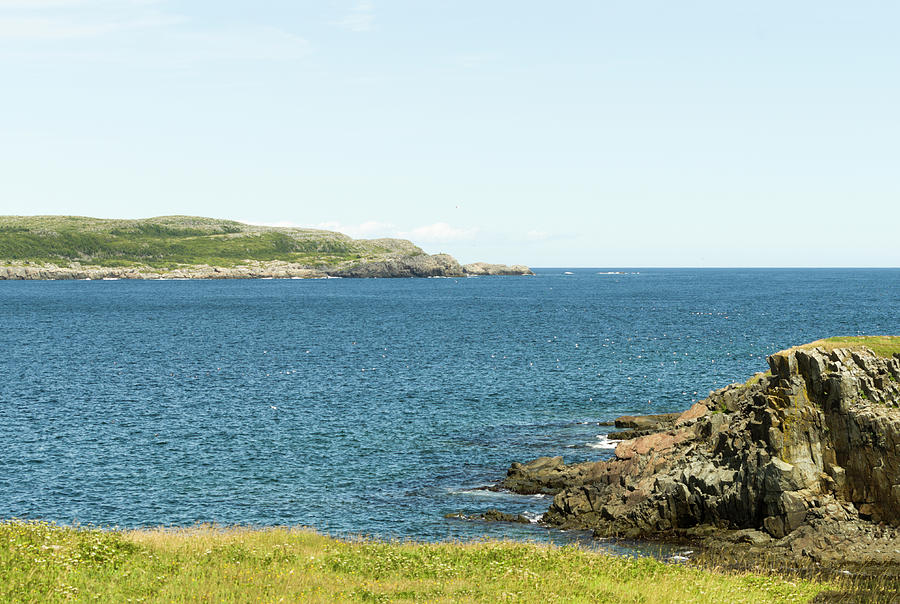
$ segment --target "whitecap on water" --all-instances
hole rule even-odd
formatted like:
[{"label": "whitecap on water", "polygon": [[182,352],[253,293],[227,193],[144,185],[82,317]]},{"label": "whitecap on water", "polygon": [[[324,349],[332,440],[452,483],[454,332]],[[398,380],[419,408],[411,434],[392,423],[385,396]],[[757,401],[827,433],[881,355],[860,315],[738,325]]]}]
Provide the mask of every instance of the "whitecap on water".
[{"label": "whitecap on water", "polygon": [[493,490],[485,488],[473,488],[471,489],[459,489],[449,490],[449,495],[464,495],[488,498],[515,499],[521,500],[521,498],[525,497],[533,499],[543,499],[548,496],[545,494],[537,494],[525,495],[503,490]]},{"label": "whitecap on water", "polygon": [[507,497],[510,493],[482,488],[475,488],[473,489],[462,489],[450,490],[448,494],[455,495],[464,495],[495,498],[498,497]]},{"label": "whitecap on water", "polygon": [[597,441],[587,443],[588,447],[596,449],[602,449],[611,450],[616,448],[618,441],[610,440],[607,434],[596,435]]}]

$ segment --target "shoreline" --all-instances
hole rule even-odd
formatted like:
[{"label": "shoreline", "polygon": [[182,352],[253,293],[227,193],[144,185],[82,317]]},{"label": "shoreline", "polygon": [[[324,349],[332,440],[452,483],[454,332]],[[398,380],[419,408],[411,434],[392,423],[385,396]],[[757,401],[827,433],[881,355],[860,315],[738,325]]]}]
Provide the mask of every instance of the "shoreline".
[{"label": "shoreline", "polygon": [[106,602],[135,601],[302,601],[306,602],[375,601],[491,602],[510,599],[526,602],[566,601],[739,602],[782,601],[838,601],[851,595],[855,601],[885,601],[894,591],[890,580],[874,577],[782,574],[765,569],[728,569],[712,560],[707,564],[671,564],[648,558],[630,558],[572,548],[494,540],[466,542],[428,543],[330,538],[306,529],[280,527],[262,530],[203,526],[184,529],[148,529],[136,531],[61,528],[48,523],[0,521],[0,566],[9,569],[0,579],[0,598],[15,601],[65,601],[74,599]]},{"label": "shoreline", "polygon": [[[827,568],[836,571],[875,569],[900,578],[900,488],[896,446],[900,416],[900,336],[870,336],[820,340],[769,356],[770,371],[714,392],[682,413],[618,418],[614,425],[624,431],[606,436],[618,442],[612,459],[566,465],[561,457],[542,457],[526,463],[512,463],[503,482],[490,488],[523,494],[544,493],[555,498],[540,522],[546,527],[592,530],[595,537],[693,545],[719,558],[755,565],[773,557],[793,568]],[[468,518],[490,520],[484,513]]]},{"label": "shoreline", "polygon": [[339,267],[311,268],[304,265],[281,262],[253,263],[231,267],[196,265],[167,269],[157,269],[148,266],[134,267],[113,267],[42,264],[27,265],[23,264],[0,265],[0,280],[31,280],[52,281],[75,280],[207,280],[240,279],[323,279],[346,278],[460,278],[486,276],[533,276],[531,269],[523,265],[505,265],[478,263],[460,265],[451,256],[437,255],[433,256],[415,256],[385,261],[363,263]]}]

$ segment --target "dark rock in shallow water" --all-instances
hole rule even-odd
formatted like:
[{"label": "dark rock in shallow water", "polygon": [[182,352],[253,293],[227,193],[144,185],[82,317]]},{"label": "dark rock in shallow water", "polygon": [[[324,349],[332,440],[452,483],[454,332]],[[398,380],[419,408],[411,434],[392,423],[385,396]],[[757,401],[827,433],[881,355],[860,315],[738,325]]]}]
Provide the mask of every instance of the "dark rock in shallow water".
[{"label": "dark rock in shallow water", "polygon": [[590,472],[595,468],[596,464],[592,462],[568,466],[564,464],[562,457],[542,457],[525,464],[513,463],[509,469],[506,477],[495,490],[508,490],[516,493],[529,495],[536,494],[555,494],[570,486],[583,484],[591,481],[594,477]]},{"label": "dark rock in shallow water", "polygon": [[630,440],[636,438],[653,434],[660,430],[651,428],[652,429],[630,429],[607,433],[607,438],[612,441],[617,441]]},{"label": "dark rock in shallow water", "polygon": [[669,413],[667,414],[646,415],[638,416],[622,416],[616,419],[614,423],[616,428],[620,428],[637,429],[641,430],[653,428],[660,429],[672,424],[682,414],[678,413]]},{"label": "dark rock in shallow water", "polygon": [[681,413],[670,413],[668,414],[663,414],[636,416],[622,416],[618,418],[613,422],[599,425],[613,425],[617,428],[626,428],[616,432],[611,432],[606,436],[611,440],[615,441],[628,440],[652,434],[671,427],[674,423],[676,419],[680,418]]},{"label": "dark rock in shallow water", "polygon": [[460,513],[446,514],[444,518],[468,520],[474,520],[490,522],[505,522],[529,524],[530,520],[525,516],[521,514],[513,514],[502,512],[496,509],[490,509],[483,513],[471,515],[467,515]]},{"label": "dark rock in shallow water", "polygon": [[[611,460],[566,466],[560,458],[542,458],[526,464],[512,464],[502,486],[519,493],[557,493],[542,522],[562,528],[593,529],[596,535],[636,538],[676,535],[763,547],[772,547],[791,554],[824,561],[839,554],[880,562],[900,562],[900,415],[897,406],[900,401],[900,358],[884,359],[866,350],[789,350],[769,357],[772,376],[758,376],[745,385],[732,385],[715,392],[680,415],[656,420],[662,430],[619,443]],[[641,427],[647,424],[629,417],[621,426]],[[873,522],[886,524],[872,533]],[[706,535],[698,527],[710,527]]]}]

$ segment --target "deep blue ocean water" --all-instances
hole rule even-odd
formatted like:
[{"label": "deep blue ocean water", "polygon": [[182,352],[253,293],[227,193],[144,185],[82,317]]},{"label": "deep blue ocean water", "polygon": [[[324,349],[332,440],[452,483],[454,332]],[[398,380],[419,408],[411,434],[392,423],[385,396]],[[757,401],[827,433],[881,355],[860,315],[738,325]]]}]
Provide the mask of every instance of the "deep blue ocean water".
[{"label": "deep blue ocean water", "polygon": [[198,523],[310,526],[334,535],[358,534],[428,540],[486,535],[564,541],[583,537],[525,525],[486,524],[444,519],[446,512],[477,512],[494,506],[509,512],[543,512],[550,500],[472,490],[501,480],[510,462],[560,454],[569,462],[609,457],[598,422],[624,415],[682,410],[715,388],[764,370],[767,353],[830,335],[900,334],[900,270],[629,269],[623,274],[599,274],[609,269],[541,269],[536,277],[492,277],[464,279],[181,281],[0,282],[0,518],[19,517],[128,527]]}]

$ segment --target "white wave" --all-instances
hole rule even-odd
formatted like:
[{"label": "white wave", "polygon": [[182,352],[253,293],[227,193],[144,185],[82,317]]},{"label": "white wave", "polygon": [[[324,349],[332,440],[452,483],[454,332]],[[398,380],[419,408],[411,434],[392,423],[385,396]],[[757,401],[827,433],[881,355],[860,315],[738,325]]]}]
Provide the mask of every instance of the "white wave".
[{"label": "white wave", "polygon": [[543,518],[543,514],[541,514],[525,511],[521,515],[528,519],[531,524],[537,524]]},{"label": "white wave", "polygon": [[458,490],[452,490],[448,492],[452,495],[466,495],[484,497],[492,498],[501,497],[508,497],[509,493],[500,491],[496,491],[485,489],[460,489]]},{"label": "white wave", "polygon": [[589,448],[599,449],[612,450],[616,448],[618,441],[610,440],[607,434],[601,434],[596,437],[598,440],[595,442],[586,443]]},{"label": "white wave", "polygon": [[455,495],[464,495],[489,498],[501,498],[508,499],[513,498],[528,497],[534,499],[544,499],[548,495],[544,494],[521,495],[510,491],[497,491],[491,490],[474,488],[476,489],[462,489],[450,490],[448,494]]}]

